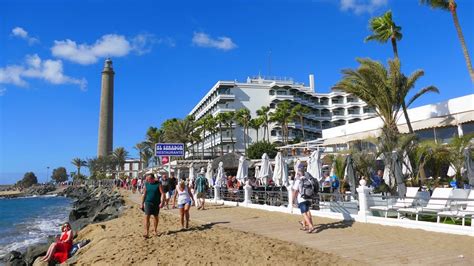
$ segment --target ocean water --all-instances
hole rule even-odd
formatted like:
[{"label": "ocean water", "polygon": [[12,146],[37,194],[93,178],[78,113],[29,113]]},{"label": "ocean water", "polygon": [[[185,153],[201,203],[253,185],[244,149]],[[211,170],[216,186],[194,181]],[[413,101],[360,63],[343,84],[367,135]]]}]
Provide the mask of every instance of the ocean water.
[{"label": "ocean water", "polygon": [[64,197],[48,196],[40,196],[36,197],[31,197],[8,199],[0,199],[0,258],[7,254],[14,249],[22,252],[26,250],[27,246],[37,243],[44,242],[49,235],[56,235],[60,234],[60,225],[68,219],[69,213],[72,207],[72,200]]}]

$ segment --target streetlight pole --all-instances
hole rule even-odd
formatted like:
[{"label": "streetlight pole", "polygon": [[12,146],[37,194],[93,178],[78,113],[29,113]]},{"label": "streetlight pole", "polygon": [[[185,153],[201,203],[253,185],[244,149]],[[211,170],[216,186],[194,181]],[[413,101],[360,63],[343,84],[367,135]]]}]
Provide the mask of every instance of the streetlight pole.
[{"label": "streetlight pole", "polygon": [[46,183],[48,183],[49,177],[49,171],[50,167],[49,166],[45,167],[47,168],[47,174],[46,179]]}]

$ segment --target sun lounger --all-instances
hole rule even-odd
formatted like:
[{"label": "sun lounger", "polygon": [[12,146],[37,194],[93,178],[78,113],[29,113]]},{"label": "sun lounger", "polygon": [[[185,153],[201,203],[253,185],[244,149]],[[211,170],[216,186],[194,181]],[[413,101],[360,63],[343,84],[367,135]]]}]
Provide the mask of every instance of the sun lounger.
[{"label": "sun lounger", "polygon": [[405,197],[406,198],[398,198],[395,203],[395,204],[392,205],[388,204],[385,206],[374,206],[370,207],[371,212],[372,211],[380,211],[384,212],[384,215],[386,219],[388,215],[389,210],[390,211],[398,210],[400,208],[405,208],[410,207],[412,206],[419,189],[419,187],[407,187],[407,191]]},{"label": "sun lounger", "polygon": [[[452,202],[452,204],[455,208],[454,210],[450,210],[444,211],[437,213],[437,221],[439,224],[441,216],[442,217],[448,217],[453,218],[462,219],[462,226],[465,226],[465,218],[471,216],[471,226],[474,226],[474,223],[472,222],[472,218],[474,215],[474,190],[470,190],[466,203],[461,200]],[[463,209],[462,210],[462,206],[464,202],[467,208]]]},{"label": "sun lounger", "polygon": [[416,220],[418,221],[419,214],[426,213],[431,213],[431,214],[440,212],[446,210],[446,205],[447,205],[453,189],[451,188],[435,188],[431,197],[428,202],[426,207],[406,208],[401,208],[397,210],[398,214],[398,218],[400,218],[402,214],[416,214]]}]

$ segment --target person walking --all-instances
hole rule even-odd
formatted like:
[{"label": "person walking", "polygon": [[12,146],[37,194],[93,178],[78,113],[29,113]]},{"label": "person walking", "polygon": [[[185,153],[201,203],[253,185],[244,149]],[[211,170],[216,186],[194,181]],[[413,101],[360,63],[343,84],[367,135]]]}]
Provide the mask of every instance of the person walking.
[{"label": "person walking", "polygon": [[160,179],[163,190],[165,194],[165,198],[164,207],[165,205],[168,210],[169,208],[169,206],[168,206],[171,195],[169,194],[170,188],[170,180],[167,175],[167,173],[168,172],[165,171],[161,172],[161,179]]},{"label": "person walking", "polygon": [[196,209],[201,210],[199,209],[205,210],[204,204],[205,204],[206,193],[209,187],[208,181],[206,177],[205,176],[205,172],[204,168],[201,168],[201,170],[195,182],[194,190],[197,194],[196,199],[196,201],[198,208]]},{"label": "person walking", "polygon": [[176,199],[177,201],[180,214],[181,228],[184,229],[188,229],[190,216],[189,212],[191,205],[193,196],[190,188],[184,181],[180,181],[180,182],[177,186],[175,191],[173,203],[173,208],[175,208],[176,204]]},{"label": "person walking", "polygon": [[168,209],[169,201],[170,201],[172,197],[174,197],[175,192],[177,184],[178,181],[174,175],[175,174],[171,174],[170,178],[169,179],[169,190],[168,195],[169,193],[169,198],[168,198],[166,203]]},{"label": "person walking", "polygon": [[310,210],[311,201],[315,190],[315,185],[317,182],[312,176],[305,172],[303,164],[298,169],[297,176],[301,177],[296,179],[293,186],[293,203],[297,199],[298,206],[303,217],[303,221],[299,223],[302,225],[302,230],[307,231],[307,233],[312,233],[315,229],[313,225],[312,216]]},{"label": "person walking", "polygon": [[143,192],[141,208],[145,213],[145,217],[144,222],[145,231],[143,237],[148,238],[149,236],[150,216],[153,216],[154,220],[154,228],[153,226],[155,236],[158,236],[159,211],[162,206],[165,199],[165,195],[161,184],[157,179],[156,181],[153,173],[146,173],[146,179],[145,184]]}]

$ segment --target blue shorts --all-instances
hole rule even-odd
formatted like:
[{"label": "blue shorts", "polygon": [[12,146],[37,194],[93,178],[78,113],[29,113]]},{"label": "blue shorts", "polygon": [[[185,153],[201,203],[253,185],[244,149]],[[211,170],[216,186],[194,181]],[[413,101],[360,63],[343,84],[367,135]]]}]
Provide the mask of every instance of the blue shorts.
[{"label": "blue shorts", "polygon": [[178,204],[178,208],[180,209],[185,207],[185,205],[191,205],[191,200],[186,201],[184,204]]},{"label": "blue shorts", "polygon": [[298,206],[301,212],[301,214],[308,212],[310,209],[310,203],[309,201],[305,201],[300,203],[299,202]]}]

